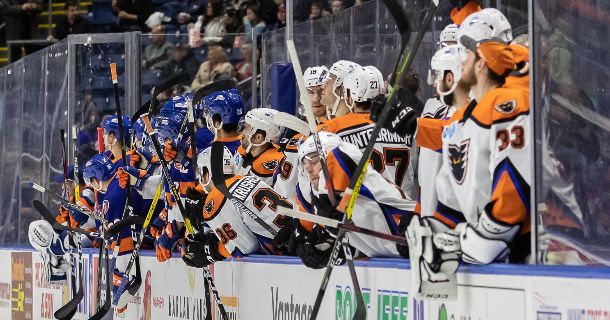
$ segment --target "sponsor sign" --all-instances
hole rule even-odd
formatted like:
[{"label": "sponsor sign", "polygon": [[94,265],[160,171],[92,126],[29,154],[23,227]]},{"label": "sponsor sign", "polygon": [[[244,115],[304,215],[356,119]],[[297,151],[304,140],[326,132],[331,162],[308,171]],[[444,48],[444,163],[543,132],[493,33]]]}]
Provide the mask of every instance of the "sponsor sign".
[{"label": "sponsor sign", "polygon": [[32,257],[32,253],[28,251],[29,252],[11,252],[11,274],[12,282],[11,289],[11,319],[18,320],[33,319],[32,301],[33,295],[33,278]]},{"label": "sponsor sign", "polygon": [[40,253],[36,252],[30,253],[32,259],[34,283],[33,296],[33,314],[35,319],[54,319],[53,313],[69,300],[69,286],[65,285],[53,284],[46,282],[43,261]]},{"label": "sponsor sign", "polygon": [[8,251],[0,250],[0,270],[2,270],[0,273],[0,319],[11,319],[12,298],[12,289],[11,287],[12,283],[11,274],[12,276],[10,260],[11,262],[11,253]]}]

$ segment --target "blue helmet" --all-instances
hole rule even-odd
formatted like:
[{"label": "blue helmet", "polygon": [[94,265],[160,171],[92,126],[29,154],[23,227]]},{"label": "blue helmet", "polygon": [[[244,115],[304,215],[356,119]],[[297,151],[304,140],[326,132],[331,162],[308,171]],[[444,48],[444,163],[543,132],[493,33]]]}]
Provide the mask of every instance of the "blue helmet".
[{"label": "blue helmet", "polygon": [[[101,126],[104,130],[104,134],[114,133],[116,139],[119,139],[120,136],[119,131],[118,119],[117,115],[113,114],[104,119]],[[123,115],[122,118],[122,122],[124,133],[125,140],[128,144],[133,133],[133,128],[130,120],[127,116]]]},{"label": "blue helmet", "polygon": [[213,120],[220,120],[221,126],[225,124],[239,124],[245,114],[245,105],[243,99],[235,88],[233,89],[218,91],[206,96],[203,100],[203,115],[210,130],[214,132]]},{"label": "blue helmet", "polygon": [[181,135],[181,130],[185,119],[185,115],[179,114],[175,114],[171,117],[161,116],[157,117],[156,124],[156,130],[158,137],[159,143],[163,146],[166,140],[170,140],[175,147],[181,152],[185,153],[188,151],[190,140],[189,141],[190,134],[187,130]]},{"label": "blue helmet", "polygon": [[162,116],[169,117],[177,113],[185,115],[187,111],[187,98],[191,98],[191,94],[182,94],[184,95],[175,96],[165,103],[165,104],[161,109],[159,115]]},{"label": "blue helmet", "polygon": [[[141,118],[135,122],[133,127],[136,141],[135,146],[136,150],[142,155],[149,161],[152,159],[153,154],[152,150],[153,146],[149,138],[144,134],[146,130],[145,125]],[[155,118],[151,118],[150,120],[153,128],[155,127],[156,122]]]},{"label": "blue helmet", "polygon": [[112,178],[116,172],[116,169],[112,161],[106,155],[102,154],[97,154],[88,161],[82,169],[83,178],[86,184],[89,185],[91,184],[91,180],[94,178],[101,182],[105,181]]}]

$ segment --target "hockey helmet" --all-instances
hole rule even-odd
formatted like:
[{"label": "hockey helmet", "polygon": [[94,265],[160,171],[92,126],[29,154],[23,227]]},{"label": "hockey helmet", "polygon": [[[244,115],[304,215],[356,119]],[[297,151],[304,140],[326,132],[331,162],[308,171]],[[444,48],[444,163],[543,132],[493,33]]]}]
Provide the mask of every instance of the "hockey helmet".
[{"label": "hockey helmet", "polygon": [[[451,94],[457,86],[462,74],[462,60],[464,56],[464,48],[460,45],[454,44],[456,45],[450,45],[440,49],[434,54],[431,60],[431,69],[429,70],[428,81],[428,85],[434,85],[439,95],[444,96]],[[440,89],[440,84],[443,80],[446,71],[449,71],[453,74],[454,82],[452,86],[448,91],[444,92]]]},{"label": "hockey helmet", "polygon": [[187,111],[187,100],[192,96],[185,94],[183,95],[175,96],[168,101],[164,105],[159,112],[160,116],[170,117],[177,113],[185,115]]},{"label": "hockey helmet", "polygon": [[458,42],[458,35],[459,27],[455,24],[448,24],[441,32],[439,38],[439,44],[441,48],[450,45],[459,43]]},{"label": "hockey helmet", "polygon": [[335,75],[334,83],[332,83],[332,92],[336,99],[333,105],[329,111],[327,116],[334,116],[336,113],[338,105],[340,101],[344,97],[340,97],[335,91],[336,88],[342,86],[345,78],[348,74],[352,72],[360,66],[360,65],[354,62],[349,61],[345,60],[339,60],[333,64],[329,70],[329,77],[326,78],[331,81],[333,80],[330,79],[330,75]]},{"label": "hockey helmet", "polygon": [[496,38],[506,43],[510,43],[513,39],[512,34],[512,29],[506,17],[498,10],[494,8],[487,8],[469,15],[459,27],[458,38],[462,43],[462,37],[468,37],[477,42],[494,38]]},{"label": "hockey helmet", "polygon": [[[250,133],[247,138],[248,140],[248,146],[245,152],[249,152],[252,146],[261,146],[268,142],[274,142],[279,136],[281,132],[281,129],[274,119],[278,111],[270,108],[259,108],[251,110],[247,113],[244,119],[245,123],[249,124],[251,128]],[[265,131],[265,138],[260,144],[252,144],[251,139],[258,130]]]},{"label": "hockey helmet", "polygon": [[[239,124],[245,112],[245,104],[242,97],[235,88],[232,89],[219,91],[206,96],[203,100],[203,116],[210,131],[215,132],[222,128],[223,125],[228,124]],[[220,121],[220,126],[215,126],[213,120]]]},{"label": "hockey helmet", "polygon": [[[328,152],[342,144],[342,139],[338,135],[328,132],[322,131],[317,133],[319,137],[322,151],[325,157],[327,156]],[[311,135],[303,142],[299,145],[298,150],[298,158],[300,163],[303,164],[303,162],[310,154],[318,152],[313,135]]]},{"label": "hockey helmet", "polygon": [[[118,115],[112,114],[104,119],[102,122],[102,127],[104,131],[104,135],[111,133],[113,133],[118,142],[120,136],[119,132]],[[124,137],[126,142],[129,143],[130,139],[133,134],[133,128],[130,120],[127,116],[123,115],[122,118],[122,122]]]},{"label": "hockey helmet", "polygon": [[84,180],[87,186],[91,186],[92,179],[94,178],[100,182],[102,182],[112,178],[116,174],[116,169],[113,163],[107,155],[101,154],[96,154],[88,161],[86,163],[82,170]]},{"label": "hockey helmet", "polygon": [[306,88],[322,85],[327,78],[329,74],[328,68],[322,65],[322,66],[309,67],[305,71],[303,77]]},{"label": "hockey helmet", "polygon": [[[211,176],[212,172],[211,167],[211,153],[212,147],[208,147],[199,153],[197,160],[197,165],[201,174],[207,172],[208,174],[209,180],[202,185],[207,188],[211,181]],[[224,145],[223,160],[223,173],[227,175],[231,175],[235,174],[235,164],[233,156],[228,148]],[[203,177],[201,177],[201,178],[203,182]]]},{"label": "hockey helmet", "polygon": [[160,116],[157,118],[155,131],[157,132],[159,143],[164,146],[166,140],[170,140],[173,145],[179,152],[186,153],[190,147],[189,142],[190,132],[185,125],[185,132],[182,132],[183,124],[185,123],[186,119],[185,115],[177,113],[170,117]]},{"label": "hockey helmet", "polygon": [[347,102],[348,94],[354,102],[364,102],[369,100],[380,94],[385,94],[385,83],[381,72],[374,66],[361,67],[359,66],[352,72],[346,75],[343,82],[344,89],[344,99],[346,99],[346,104],[351,112],[354,104],[350,105]]}]

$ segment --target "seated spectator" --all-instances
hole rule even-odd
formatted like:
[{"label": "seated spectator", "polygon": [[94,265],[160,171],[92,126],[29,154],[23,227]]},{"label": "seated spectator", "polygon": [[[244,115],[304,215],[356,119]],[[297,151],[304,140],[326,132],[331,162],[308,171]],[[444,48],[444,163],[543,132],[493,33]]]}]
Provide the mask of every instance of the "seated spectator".
[{"label": "seated spectator", "polygon": [[256,37],[260,36],[266,29],[266,25],[264,21],[260,18],[259,13],[259,7],[255,4],[249,4],[246,10],[246,15],[243,20],[245,32],[247,34],[251,34],[252,30],[254,30]]},{"label": "seated spectator", "polygon": [[119,19],[119,30],[124,31],[145,31],[147,30],[145,22],[152,13],[153,11],[153,7],[150,0],[112,0],[112,4],[113,10],[117,15]]},{"label": "seated spectator", "polygon": [[223,49],[219,46],[209,46],[208,60],[202,63],[191,85],[191,89],[194,90],[205,86],[213,82],[215,78],[222,74],[230,74],[232,77],[233,67],[229,62],[229,60]]},{"label": "seated spectator", "polygon": [[56,25],[53,34],[48,36],[47,39],[48,41],[53,42],[64,39],[70,34],[81,34],[94,32],[92,29],[92,24],[86,19],[81,16],[78,12],[79,7],[76,0],[68,0],[64,5],[67,15],[60,20]]},{"label": "seated spectator", "polygon": [[223,22],[225,27],[225,34],[223,38],[219,44],[226,48],[234,47],[232,48],[238,47],[240,37],[236,34],[244,34],[244,27],[242,18],[237,9],[230,8],[225,11],[225,14],[223,18]]},{"label": "seated spectator", "polygon": [[316,2],[312,2],[311,4],[310,11],[309,20],[313,20],[318,19],[322,17],[322,8],[320,3]]},{"label": "seated spectator", "polygon": [[333,0],[331,3],[331,8],[332,14],[335,14],[344,9],[345,9],[344,4],[342,0]]},{"label": "seated spectator", "polygon": [[197,16],[204,14],[204,9],[208,7],[206,4],[207,0],[187,0],[180,3],[178,7],[179,12],[175,18],[176,21],[180,24],[187,24],[190,22],[194,22]]},{"label": "seated spectator", "polygon": [[253,50],[252,43],[243,43],[240,47],[241,57],[243,60],[235,65],[235,72],[238,82],[244,80],[252,76],[252,58]]},{"label": "seated spectator", "polygon": [[269,29],[273,30],[278,29],[285,27],[286,27],[286,8],[284,4],[282,4],[278,6],[277,15],[277,22]]},{"label": "seated spectator", "polygon": [[171,57],[173,52],[175,49],[175,45],[167,41],[165,34],[166,31],[164,26],[160,25],[152,28],[151,43],[146,46],[142,58],[142,67],[149,69],[160,69],[166,64]]},{"label": "seated spectator", "polygon": [[204,18],[203,24],[204,28],[202,33],[203,33],[205,37],[222,37],[225,33],[225,27],[223,21],[223,14],[224,8],[223,4],[221,0],[212,0],[208,2],[206,14]]},{"label": "seated spectator", "polygon": [[165,79],[179,73],[186,72],[189,76],[188,82],[181,83],[186,86],[193,78],[197,71],[198,63],[191,48],[184,44],[179,43],[176,47],[171,56],[171,59],[160,69],[161,73],[160,78]]}]

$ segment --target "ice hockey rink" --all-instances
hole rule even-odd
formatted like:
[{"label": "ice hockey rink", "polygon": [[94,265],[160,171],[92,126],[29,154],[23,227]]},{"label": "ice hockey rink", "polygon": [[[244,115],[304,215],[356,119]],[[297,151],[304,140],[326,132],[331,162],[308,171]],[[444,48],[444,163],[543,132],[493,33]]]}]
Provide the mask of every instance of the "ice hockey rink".
[{"label": "ice hockey rink", "polygon": [[[67,319],[92,319],[109,299],[112,273],[100,266],[100,250],[91,246],[92,236],[82,242],[82,251],[72,246],[64,258],[72,263],[65,275],[67,281],[52,283],[47,278],[48,261],[29,243],[28,227],[42,216],[33,201],[42,203],[56,216],[63,202],[51,194],[65,196],[66,176],[79,154],[99,150],[102,118],[115,113],[117,101],[128,118],[148,110],[151,100],[172,100],[171,96],[157,97],[159,83],[190,67],[193,72],[188,81],[174,87],[176,96],[188,92],[202,65],[219,49],[245,103],[244,113],[263,107],[306,118],[288,40],[293,40],[300,69],[324,65],[329,68],[340,59],[378,68],[384,79],[390,79],[401,57],[401,42],[407,35],[406,50],[414,55],[411,68],[420,89],[415,96],[424,103],[437,94],[430,62],[440,45],[441,30],[458,18],[455,8],[473,4],[502,11],[512,28],[512,41],[529,49],[527,65],[529,105],[526,119],[529,130],[522,137],[531,152],[521,165],[527,166],[527,189],[516,188],[527,214],[529,256],[525,264],[493,263],[484,265],[461,262],[456,274],[458,292],[451,300],[441,293],[422,297],[413,292],[414,275],[409,260],[398,256],[366,258],[362,252],[353,261],[359,289],[355,288],[348,264],[334,266],[316,319],[469,320],[610,320],[610,77],[608,37],[610,33],[610,0],[469,0],[391,0],[347,1],[273,0],[275,8],[287,20],[284,24],[223,33],[222,37],[204,37],[197,42],[185,23],[162,21],[164,29],[118,32],[113,27],[118,21],[110,0],[94,0],[79,2],[78,11],[90,20],[96,33],[73,34],[60,41],[9,40],[7,49],[35,43],[39,50],[4,63],[0,70],[0,291],[0,319],[58,319],[56,312],[83,292]],[[310,319],[326,269],[307,268],[298,256],[238,252],[203,269],[187,266],[181,257],[180,243],[162,263],[155,249],[158,239],[147,235],[137,265],[142,281],[139,290],[130,297],[125,311],[112,307],[98,319],[150,320],[155,319],[225,319],[267,320]],[[167,61],[183,52],[192,65],[179,61],[172,67],[152,67],[146,59],[160,36],[173,47]],[[40,31],[46,36],[64,15],[64,2],[50,1],[42,3]],[[386,2],[397,3],[408,19],[408,35],[402,33]],[[176,1],[151,0],[153,9],[169,16]],[[413,203],[421,198],[419,188],[437,176],[415,177]],[[318,4],[324,14],[318,17],[298,16],[299,10]],[[222,16],[235,14],[225,9],[243,1],[219,1],[225,5]],[[410,140],[411,161],[417,161],[416,139]],[[508,130],[508,145],[515,147],[517,132]],[[424,19],[435,2],[439,5],[429,22]],[[117,65],[116,87],[111,76],[110,63]],[[417,176],[417,166],[412,162],[407,171]],[[44,192],[32,187],[31,182],[46,188]],[[385,159],[387,167],[401,161]],[[338,2],[344,7],[331,15]],[[276,203],[265,197],[263,206]],[[512,198],[504,205],[517,207]],[[281,143],[285,130],[274,142]],[[465,167],[470,159],[461,157]],[[132,234],[139,237],[139,226]]]}]

